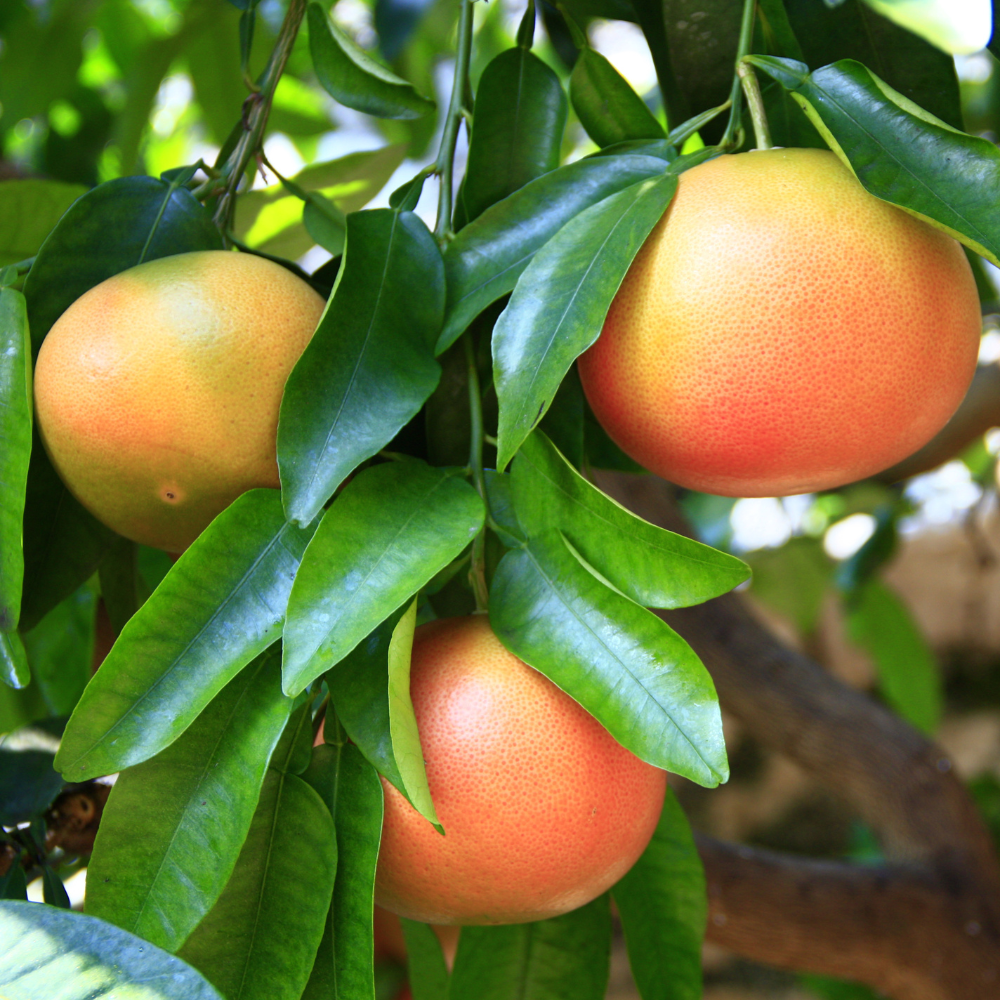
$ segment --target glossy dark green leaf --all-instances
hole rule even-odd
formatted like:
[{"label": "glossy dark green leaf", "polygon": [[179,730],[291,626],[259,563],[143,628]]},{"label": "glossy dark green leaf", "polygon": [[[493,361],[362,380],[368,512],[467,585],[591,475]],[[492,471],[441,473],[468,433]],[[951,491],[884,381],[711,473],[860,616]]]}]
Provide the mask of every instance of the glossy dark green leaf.
[{"label": "glossy dark green leaf", "polygon": [[91,676],[95,637],[96,590],[91,585],[84,585],[54,608],[33,629],[21,635],[33,676],[32,686],[37,688],[50,716],[69,716]]},{"label": "glossy dark green leaf", "polygon": [[323,518],[306,552],[292,589],[284,633],[284,685],[287,693],[298,694],[314,679],[341,661],[359,642],[465,548],[480,529],[485,515],[481,498],[464,480],[414,460],[388,463],[365,470],[350,483]]},{"label": "glossy dark green leaf", "polygon": [[180,957],[194,965],[230,1000],[299,1000],[306,985],[323,933],[325,918],[330,906],[337,863],[337,851],[333,819],[319,794],[299,776],[269,768],[245,843],[222,895],[179,952]]},{"label": "glossy dark green leaf", "polygon": [[23,868],[19,862],[19,858],[15,858],[6,873],[0,877],[0,900],[27,900],[27,883]]},{"label": "glossy dark green leaf", "polygon": [[0,630],[0,681],[14,689],[22,689],[28,685],[31,678],[30,669],[21,637],[16,630],[10,631]]},{"label": "glossy dark green leaf", "polygon": [[449,973],[439,939],[429,925],[405,918],[400,918],[406,945],[409,983],[413,1000],[449,1000]]},{"label": "glossy dark green leaf", "polygon": [[0,738],[0,826],[11,827],[38,817],[52,802],[63,788],[63,778],[54,769],[55,739],[41,729],[26,727]]},{"label": "glossy dark green leaf", "polygon": [[438,821],[430,795],[413,707],[409,695],[409,673],[413,634],[416,621],[416,600],[388,617],[363,640],[332,670],[326,674],[326,681],[339,719],[350,738],[369,762],[408,799],[416,810],[437,826]]},{"label": "glossy dark green leaf", "polygon": [[96,572],[103,558],[118,536],[98,521],[74,499],[50,463],[36,430],[34,434],[27,483],[23,528],[24,576],[20,624],[21,630],[32,629],[57,605],[72,594]]},{"label": "glossy dark green leaf", "polygon": [[46,904],[66,910],[71,909],[70,899],[61,878],[50,866],[45,865],[42,872],[43,888],[43,899]]},{"label": "glossy dark green leaf", "polygon": [[0,266],[15,263],[30,257],[38,251],[45,238],[71,204],[87,190],[84,186],[52,180],[32,178],[0,181]]},{"label": "glossy dark green leaf", "polygon": [[106,804],[88,870],[87,911],[174,953],[217,900],[233,870],[259,798],[267,764],[288,719],[292,703],[280,690],[280,651],[275,645],[240,672],[172,745],[153,758],[121,773]]},{"label": "glossy dark green leaf", "polygon": [[10,1000],[89,1000],[96,996],[140,996],[145,1000],[224,1000],[200,974],[180,960],[145,941],[96,918],[30,902],[0,901],[0,939],[6,943],[0,954],[0,992]]},{"label": "glossy dark green leaf", "polygon": [[498,468],[503,469],[547,410],[572,362],[599,337],[609,306],[634,257],[670,203],[678,182],[673,173],[643,181],[604,199],[566,224],[536,255],[521,276],[508,305],[495,326],[493,339],[494,381],[499,402]]},{"label": "glossy dark green leaf", "polygon": [[433,358],[433,348],[441,326],[444,303],[444,272],[440,252],[423,222],[413,214],[385,209],[349,215],[346,251],[331,300],[310,343],[288,379],[281,406],[278,434],[278,458],[286,512],[290,520],[308,524],[354,468],[383,448],[420,409],[437,384],[441,368]]},{"label": "glossy dark green leaf", "polygon": [[[32,408],[30,342],[25,301],[20,292],[3,287],[0,291],[0,633],[10,633],[16,630],[20,616],[24,563],[22,544],[22,525],[32,438]],[[27,683],[29,677],[22,664],[22,670],[0,670],[2,679],[19,687]]]},{"label": "glossy dark green leaf", "polygon": [[512,290],[535,253],[567,223],[585,209],[642,180],[661,175],[665,168],[663,160],[652,156],[627,154],[619,156],[584,159],[555,170],[529,183],[493,206],[459,232],[445,250],[444,257],[448,288],[445,324],[436,347],[438,354],[448,348],[483,309]]},{"label": "glossy dark green leaf", "polygon": [[113,632],[117,635],[142,604],[148,595],[139,570],[138,557],[139,545],[127,539],[118,538],[105,554],[98,571],[100,590],[111,624]]},{"label": "glossy dark green leaf", "polygon": [[853,641],[869,653],[875,665],[880,691],[887,702],[904,718],[924,733],[933,734],[940,723],[943,707],[942,679],[935,658],[912,615],[897,595],[877,578],[872,578],[860,587],[848,605],[847,617],[848,633]]},{"label": "glossy dark green leaf", "polygon": [[576,555],[557,531],[551,531],[530,540],[526,547],[505,554],[494,576],[490,604],[490,624],[508,650],[544,674],[591,713],[622,745],[647,762],[712,788],[729,777],[718,700],[709,674],[686,642],[656,616],[609,587]]},{"label": "glossy dark green leaf", "polygon": [[59,766],[73,781],[113,773],[152,757],[173,742],[241,668],[279,638],[290,588],[311,531],[285,523],[278,494],[270,490],[255,490],[243,495],[218,517],[186,551],[125,629],[84,693],[66,729],[59,755]]},{"label": "glossy dark green leaf", "polygon": [[208,213],[187,190],[150,177],[122,177],[102,184],[74,202],[42,245],[26,281],[24,291],[27,300],[33,348],[37,350],[49,329],[66,308],[91,287],[136,264],[165,256],[192,251],[222,248],[221,238]]},{"label": "glossy dark green leaf", "polygon": [[519,548],[526,540],[525,532],[519,522],[514,508],[511,475],[486,469],[485,476],[486,496],[490,518],[492,522],[491,527],[499,536],[501,541],[509,548]]},{"label": "glossy dark green leaf", "polygon": [[570,78],[570,97],[574,110],[587,134],[600,148],[631,140],[660,139],[664,137],[664,130],[642,99],[602,53],[587,47],[581,51]]},{"label": "glossy dark green leaf", "polygon": [[685,814],[668,788],[663,810],[652,839],[634,866],[612,889],[612,895],[621,917],[633,975],[643,1000],[702,1000],[702,946],[707,914],[707,897],[704,870]]},{"label": "glossy dark green leaf", "polygon": [[[671,124],[682,121],[689,117],[692,110],[691,103],[686,94],[678,84],[677,76],[674,70],[667,27],[671,20],[667,5],[661,0],[631,0],[630,5],[634,10],[633,20],[637,21],[649,46],[668,120]],[[695,105],[695,107],[705,107],[717,102],[708,102]],[[671,24],[670,39],[676,32],[675,25]],[[700,8],[698,13],[704,13],[704,8]]]},{"label": "glossy dark green leaf", "polygon": [[434,102],[420,95],[411,84],[394,74],[372,58],[330,20],[322,5],[314,2],[309,4],[307,11],[310,51],[317,78],[322,87],[341,104],[377,117],[393,119],[409,119],[421,117],[434,107]]},{"label": "glossy dark green leaf", "polygon": [[954,59],[949,54],[883,17],[863,0],[846,0],[835,7],[803,0],[784,0],[790,25],[801,45],[801,56],[790,50],[770,53],[804,61],[811,67],[821,67],[842,59],[853,59],[865,65],[892,87],[952,126],[962,129],[962,109]]},{"label": "glossy dark green leaf", "polygon": [[757,7],[758,21],[768,45],[767,53],[804,61],[805,60],[799,41],[791,24],[784,0],[759,0]]},{"label": "glossy dark green leaf", "polygon": [[748,578],[750,569],[740,560],[681,535],[664,530],[634,515],[583,478],[543,434],[537,431],[526,439],[512,466],[511,477],[514,504],[520,524],[529,536],[540,535],[551,529],[560,529],[584,558],[629,598],[646,607],[669,608],[696,605],[726,592]]},{"label": "glossy dark green leaf", "polygon": [[494,58],[482,73],[477,90],[465,181],[462,196],[467,220],[473,220],[489,207],[530,182],[558,166],[567,113],[567,101],[558,75],[529,50],[516,46]]},{"label": "glossy dark green leaf", "polygon": [[582,468],[585,458],[585,419],[587,408],[581,383],[575,366],[571,366],[563,380],[550,407],[540,423],[540,428],[549,439],[575,468]]},{"label": "glossy dark green leaf", "polygon": [[524,924],[463,927],[460,939],[447,1000],[602,1000],[608,985],[612,929],[608,897],[605,893],[587,905],[556,918]]},{"label": "glossy dark green leaf", "polygon": [[959,132],[924,111],[885,84],[861,64],[847,59],[812,73],[801,63],[767,57],[750,57],[753,64],[788,88],[822,135],[871,193],[926,220],[993,262],[1000,265],[1000,224],[993,209],[1000,197],[1000,151],[988,140]]},{"label": "glossy dark green leaf", "polygon": [[302,1000],[351,1000],[374,995],[373,893],[383,815],[383,792],[377,774],[358,749],[345,741],[314,749],[312,764],[303,776],[321,796],[334,819],[337,850],[337,869],[332,902],[312,973]]}]

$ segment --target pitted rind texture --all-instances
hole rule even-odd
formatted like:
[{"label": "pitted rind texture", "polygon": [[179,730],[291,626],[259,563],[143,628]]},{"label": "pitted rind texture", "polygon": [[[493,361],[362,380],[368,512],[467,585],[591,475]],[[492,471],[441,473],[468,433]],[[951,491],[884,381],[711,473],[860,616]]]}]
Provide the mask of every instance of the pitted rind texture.
[{"label": "pitted rind texture", "polygon": [[41,438],[59,474],[77,499],[101,521],[129,539],[179,553],[235,498],[252,487],[279,487],[276,447],[278,412],[285,380],[310,339],[325,305],[320,295],[286,269],[254,254],[206,251],[158,259],[120,273],[86,292],[54,323],[39,352],[35,377],[35,400]]},{"label": "pitted rind texture", "polygon": [[828,489],[879,472],[921,447],[946,423],[963,398],[974,372],[981,329],[980,308],[973,275],[959,243],[940,231],[868,193],[832,153],[819,150],[785,149],[718,157],[681,174],[675,199],[638,254],[610,308],[600,339],[578,362],[583,386],[597,418],[620,447],[649,470],[685,487],[734,497],[784,495]]},{"label": "pitted rind texture", "polygon": [[440,835],[385,781],[385,815],[376,882],[376,903],[403,916],[435,924],[497,924],[541,920],[577,908],[605,891],[625,874],[645,848],[658,821],[666,789],[666,773],[638,759],[618,744],[591,715],[542,675],[508,652],[494,635],[485,615],[430,622],[416,630],[411,671],[411,688],[431,793],[446,836]]}]

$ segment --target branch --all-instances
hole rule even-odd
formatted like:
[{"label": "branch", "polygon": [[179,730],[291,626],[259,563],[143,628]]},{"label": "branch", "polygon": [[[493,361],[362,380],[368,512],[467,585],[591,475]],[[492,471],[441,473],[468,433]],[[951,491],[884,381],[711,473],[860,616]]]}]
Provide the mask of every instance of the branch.
[{"label": "branch", "polygon": [[[704,840],[701,845],[710,887],[709,938],[744,955],[780,967],[821,972],[864,981],[899,1000],[984,1000],[990,983],[1000,982],[1000,871],[989,834],[944,753],[920,733],[863,694],[843,685],[814,661],[783,646],[752,616],[739,595],[728,595],[697,607],[659,614],[688,640],[713,674],[723,705],[741,720],[759,741],[796,761],[849,802],[879,834],[892,864],[882,868],[813,861]],[[691,534],[672,503],[672,487],[657,478],[601,473],[599,485],[641,516],[670,529]]]}]

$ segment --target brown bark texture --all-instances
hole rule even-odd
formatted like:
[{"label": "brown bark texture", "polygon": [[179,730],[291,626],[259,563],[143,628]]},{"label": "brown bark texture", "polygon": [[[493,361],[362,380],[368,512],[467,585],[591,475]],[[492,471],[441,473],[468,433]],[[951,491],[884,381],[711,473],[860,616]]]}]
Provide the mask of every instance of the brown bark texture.
[{"label": "brown bark texture", "polygon": [[[739,594],[730,594],[694,608],[658,613],[690,643],[712,673],[722,703],[762,744],[793,759],[846,801],[878,834],[888,861],[878,866],[808,859],[699,837],[699,849],[705,864],[709,895],[708,938],[748,958],[781,968],[819,973],[866,983],[896,1000],[987,1000],[1000,997],[1000,868],[989,834],[945,754],[922,734],[863,694],[844,685],[808,657],[786,647],[752,616]],[[637,514],[668,529],[691,534],[672,500],[672,487],[655,477],[596,473],[597,484]]]}]

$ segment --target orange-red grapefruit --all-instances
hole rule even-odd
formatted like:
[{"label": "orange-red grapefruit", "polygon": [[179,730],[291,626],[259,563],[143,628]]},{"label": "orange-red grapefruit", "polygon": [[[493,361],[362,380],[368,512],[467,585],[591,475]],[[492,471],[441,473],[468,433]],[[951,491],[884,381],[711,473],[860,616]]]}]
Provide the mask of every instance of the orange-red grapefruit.
[{"label": "orange-red grapefruit", "polygon": [[38,355],[35,378],[35,397],[40,435],[57,471],[76,498],[101,521],[129,539],[174,552],[182,551],[236,497],[252,487],[279,487],[275,436],[280,400],[286,378],[311,337],[325,303],[304,281],[275,263],[250,254],[208,251],[171,256],[141,264],[98,284],[70,306],[49,331]]},{"label": "orange-red grapefruit", "polygon": [[599,421],[624,451],[652,471],[683,486],[710,493],[737,496],[789,495],[836,487],[884,469],[919,448],[941,428],[961,401],[974,371],[981,328],[979,301],[971,269],[958,242],[939,230],[868,193],[832,152],[808,149],[777,149],[718,157],[681,174],[674,200],[639,252],[611,306],[601,336],[578,364],[585,392]]},{"label": "orange-red grapefruit", "polygon": [[435,924],[494,924],[532,921],[557,915],[586,904],[621,878],[645,848],[659,819],[666,787],[666,774],[629,753],[573,699],[504,648],[492,631],[485,615],[434,621],[416,629],[411,668],[411,694],[418,723],[430,790],[446,835],[442,836],[385,781],[385,818],[376,881],[376,903],[403,916]]}]

